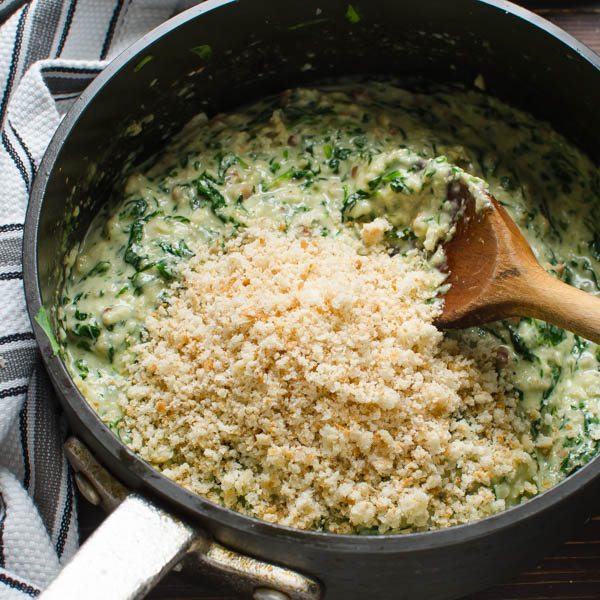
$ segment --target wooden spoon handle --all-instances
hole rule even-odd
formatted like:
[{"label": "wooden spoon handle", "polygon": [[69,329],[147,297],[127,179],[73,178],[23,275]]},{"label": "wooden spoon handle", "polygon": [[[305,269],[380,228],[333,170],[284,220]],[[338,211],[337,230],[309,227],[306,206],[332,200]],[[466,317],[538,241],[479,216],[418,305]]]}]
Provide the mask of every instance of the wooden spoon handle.
[{"label": "wooden spoon handle", "polygon": [[541,267],[522,280],[527,289],[527,293],[523,295],[520,311],[522,315],[532,316],[551,323],[596,343],[600,343],[600,298],[580,290],[557,279],[547,273]]}]

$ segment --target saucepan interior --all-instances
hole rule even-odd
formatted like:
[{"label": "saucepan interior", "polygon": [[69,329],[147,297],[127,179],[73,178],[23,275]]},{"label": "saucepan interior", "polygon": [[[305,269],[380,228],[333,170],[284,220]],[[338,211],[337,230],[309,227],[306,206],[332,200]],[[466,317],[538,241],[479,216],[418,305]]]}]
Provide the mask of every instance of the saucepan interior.
[{"label": "saucepan interior", "polygon": [[[26,293],[32,318],[44,306],[50,318],[61,285],[64,255],[81,239],[98,209],[112,198],[128,169],[148,157],[200,110],[212,115],[286,88],[338,76],[395,76],[411,87],[435,82],[471,86],[480,74],[489,92],[550,122],[597,161],[600,151],[597,142],[600,132],[600,74],[597,56],[551,25],[506,2],[424,0],[352,2],[338,0],[290,2],[227,2],[206,2],[158,28],[113,62],[82,95],[62,124],[47,153],[35,183],[26,227],[25,256]],[[410,598],[449,598],[483,586],[523,567],[523,561],[559,539],[585,514],[589,495],[572,495],[587,486],[600,471],[597,460],[553,490],[523,506],[477,523],[425,534],[357,538],[295,531],[250,519],[204,501],[168,481],[132,454],[100,421],[75,388],[60,358],[54,355],[45,334],[36,329],[43,356],[73,428],[107,466],[126,483],[202,521],[223,542],[249,553],[303,570],[332,585],[330,598],[385,597],[394,587]],[[551,509],[554,524],[552,532],[543,524]]]}]

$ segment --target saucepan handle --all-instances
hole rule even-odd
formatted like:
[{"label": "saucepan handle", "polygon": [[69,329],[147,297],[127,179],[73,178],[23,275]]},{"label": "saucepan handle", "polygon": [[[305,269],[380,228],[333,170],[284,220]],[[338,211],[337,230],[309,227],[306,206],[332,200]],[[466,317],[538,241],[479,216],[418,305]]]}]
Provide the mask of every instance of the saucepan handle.
[{"label": "saucepan handle", "polygon": [[148,592],[197,542],[203,540],[192,527],[169,515],[139,496],[130,495],[107,518],[40,597],[44,600],[61,600],[81,598],[88,600],[132,600],[144,597]]},{"label": "saucepan handle", "polygon": [[65,445],[65,453],[75,472],[75,479],[82,494],[94,504],[100,504],[111,513],[40,596],[40,600],[73,600],[83,598],[87,600],[133,600],[143,598],[163,576],[185,557],[209,570],[219,574],[241,592],[243,596],[261,600],[320,600],[322,587],[312,579],[286,568],[239,554],[218,544],[205,532],[175,517],[141,496],[132,494],[97,462],[86,447],[77,438],[70,438]]}]

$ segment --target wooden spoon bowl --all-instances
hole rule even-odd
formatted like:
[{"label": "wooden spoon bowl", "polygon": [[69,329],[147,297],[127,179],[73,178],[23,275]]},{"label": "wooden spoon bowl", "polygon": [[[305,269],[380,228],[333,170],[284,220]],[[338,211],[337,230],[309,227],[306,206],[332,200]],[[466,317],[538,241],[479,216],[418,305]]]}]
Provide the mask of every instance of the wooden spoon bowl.
[{"label": "wooden spoon bowl", "polygon": [[531,316],[559,326],[596,343],[600,343],[600,299],[562,282],[544,270],[535,257],[528,243],[506,210],[490,195],[491,207],[476,212],[474,199],[465,185],[453,183],[449,186],[448,197],[463,207],[464,214],[458,222],[454,236],[444,247],[447,259],[450,288],[444,296],[444,309],[436,324],[443,328],[464,328],[510,317]]}]

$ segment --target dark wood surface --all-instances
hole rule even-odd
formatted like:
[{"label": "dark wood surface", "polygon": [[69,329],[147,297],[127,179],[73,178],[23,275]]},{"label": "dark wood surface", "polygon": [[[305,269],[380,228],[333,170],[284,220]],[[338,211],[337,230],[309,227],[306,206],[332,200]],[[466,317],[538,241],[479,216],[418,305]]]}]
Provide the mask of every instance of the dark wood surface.
[{"label": "dark wood surface", "polygon": [[[574,534],[571,540],[563,545],[559,550],[544,559],[533,569],[522,574],[511,581],[472,596],[464,600],[600,600],[600,501],[599,497],[599,514]],[[554,1],[533,1],[521,2],[566,30],[600,54],[600,1],[577,2],[572,0]],[[192,580],[186,577],[173,573],[167,576],[148,597],[154,600],[237,600],[237,596],[228,589],[213,583]],[[81,537],[83,541],[103,519],[104,514],[81,498],[79,504]]]}]

